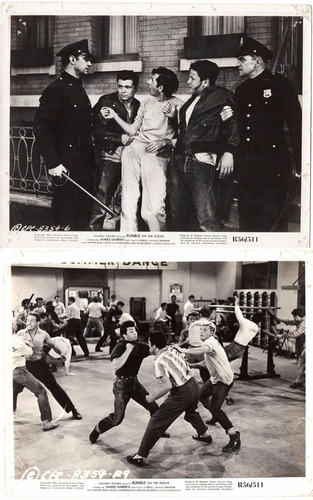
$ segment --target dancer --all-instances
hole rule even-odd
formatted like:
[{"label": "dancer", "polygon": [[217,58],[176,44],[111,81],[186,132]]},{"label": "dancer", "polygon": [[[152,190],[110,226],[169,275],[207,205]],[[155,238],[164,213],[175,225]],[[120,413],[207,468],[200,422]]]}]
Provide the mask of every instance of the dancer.
[{"label": "dancer", "polygon": [[[13,383],[18,384],[28,389],[35,395],[37,399],[41,417],[43,431],[47,431],[52,430],[58,427],[58,424],[51,421],[52,417],[50,405],[48,399],[47,392],[43,385],[26,369],[26,359],[32,355],[33,351],[33,344],[29,341],[25,341],[17,335],[13,335],[12,339],[13,357]],[[16,412],[16,401],[14,398],[13,403],[13,411]]]},{"label": "dancer", "polygon": [[[48,365],[45,361],[44,344],[52,347],[57,352],[61,354],[54,344],[48,333],[39,328],[40,317],[35,313],[29,312],[26,322],[26,329],[20,330],[17,334],[17,336],[33,344],[34,346],[33,353],[26,362],[26,367],[31,374],[33,375],[49,389],[56,400],[62,407],[66,413],[72,412],[73,419],[80,420],[82,416],[75,407],[67,394],[56,381],[53,375],[50,371]],[[18,394],[23,391],[23,385],[14,383],[13,393],[15,404]]]},{"label": "dancer", "polygon": [[[120,332],[123,340],[116,345],[111,355],[111,359],[116,372],[116,378],[113,385],[114,403],[114,412],[101,420],[95,427],[89,436],[89,439],[92,444],[96,442],[100,434],[105,432],[121,424],[124,418],[127,405],[130,399],[132,399],[149,411],[151,416],[157,411],[158,407],[157,403],[148,401],[147,398],[148,393],[138,380],[137,375],[143,359],[149,355],[149,345],[137,341],[138,333],[134,321],[126,321],[121,325]],[[162,437],[170,437],[167,433]]]},{"label": "dancer", "polygon": [[160,331],[150,335],[150,354],[155,354],[155,371],[157,379],[161,383],[161,387],[153,394],[149,394],[146,399],[152,403],[170,391],[169,395],[156,412],[151,417],[146,429],[137,453],[135,455],[126,457],[128,462],[140,467],[147,465],[147,458],[150,451],[162,435],[173,422],[185,411],[184,419],[193,426],[197,433],[192,438],[211,445],[212,438],[207,431],[207,427],[196,410],[199,399],[199,387],[193,376],[188,364],[175,346],[166,346],[166,340]]},{"label": "dancer", "polygon": [[191,349],[186,349],[177,347],[182,353],[204,354],[207,368],[211,376],[202,386],[200,392],[200,400],[205,408],[209,410],[215,419],[223,428],[230,438],[229,443],[221,449],[225,452],[232,452],[240,448],[241,443],[240,438],[240,432],[235,430],[232,423],[221,408],[226,397],[233,384],[234,376],[225,352],[223,348],[214,336],[217,327],[209,320],[207,324],[203,324],[200,328],[200,337],[203,342],[202,346]]}]

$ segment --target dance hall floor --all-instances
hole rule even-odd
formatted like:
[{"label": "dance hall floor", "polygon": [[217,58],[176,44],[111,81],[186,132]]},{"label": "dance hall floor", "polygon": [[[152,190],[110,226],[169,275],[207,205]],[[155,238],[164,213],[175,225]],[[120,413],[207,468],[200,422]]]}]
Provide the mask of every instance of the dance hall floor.
[{"label": "dance hall floor", "polygon": [[[149,413],[132,401],[128,405],[125,419],[121,425],[102,435],[96,443],[91,446],[88,437],[95,424],[113,410],[112,383],[115,375],[108,354],[108,347],[101,353],[94,353],[95,340],[89,339],[90,358],[83,358],[79,347],[75,347],[77,354],[70,365],[73,376],[66,376],[64,368],[59,368],[55,375],[61,386],[65,389],[83,417],[81,421],[73,420],[70,415],[62,414],[62,410],[49,393],[49,397],[54,419],[58,418],[59,428],[48,432],[42,432],[36,398],[26,388],[18,399],[18,408],[13,418],[14,436],[14,459],[15,479],[20,479],[28,468],[36,465],[41,471],[57,471],[62,479],[72,478],[78,470],[88,475],[88,471],[105,470],[107,478],[112,478],[117,471],[121,471],[121,477],[149,479],[212,478],[301,477],[305,475],[305,391],[289,389],[289,384],[295,380],[297,367],[296,360],[280,356],[274,357],[275,371],[282,376],[278,378],[243,381],[235,381],[231,396],[236,400],[233,406],[224,405],[224,409],[236,428],[241,432],[241,449],[234,453],[222,453],[222,447],[228,442],[228,438],[218,424],[210,428],[213,441],[211,445],[203,444],[192,439],[193,429],[181,416],[169,429],[170,439],[161,439],[151,451],[148,466],[140,469],[128,464],[125,457],[136,452],[149,418]],[[257,347],[249,347],[249,375],[266,372],[267,353]],[[138,379],[152,392],[156,386],[153,367],[153,356],[143,361]],[[199,412],[205,421],[212,415],[199,403]],[[233,371],[238,374],[241,361],[232,362]],[[6,430],[13,435],[10,425]]]}]

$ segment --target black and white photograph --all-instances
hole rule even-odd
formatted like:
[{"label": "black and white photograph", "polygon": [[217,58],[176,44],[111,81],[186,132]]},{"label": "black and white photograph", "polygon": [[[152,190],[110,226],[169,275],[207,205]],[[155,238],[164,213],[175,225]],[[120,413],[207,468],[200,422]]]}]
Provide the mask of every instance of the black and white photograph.
[{"label": "black and white photograph", "polygon": [[75,233],[89,244],[99,244],[102,235],[113,241],[120,236],[138,232],[138,243],[142,234],[164,232],[178,244],[186,242],[179,235],[197,233],[204,243],[213,243],[204,234],[223,234],[220,243],[242,242],[234,233],[246,234],[243,243],[253,242],[262,247],[276,244],[278,235],[282,246],[307,247],[309,240],[310,205],[310,90],[311,6],[222,6],[220,10],[199,5],[199,12],[185,5],[166,16],[166,7],[135,5],[133,12],[117,3],[111,11],[105,3],[92,4],[90,13],[81,8],[71,13],[68,3],[59,15],[48,4],[34,3],[38,16],[28,3],[9,5],[10,64],[9,169],[6,178],[10,185],[5,232],[21,246],[32,237],[39,246],[45,233],[52,232],[56,240],[63,232]]},{"label": "black and white photograph", "polygon": [[[133,262],[80,264],[76,263],[12,265],[10,270],[13,348],[13,389],[7,395],[7,409],[12,415],[12,450],[8,446],[7,484],[20,490],[25,482],[35,488],[44,483],[49,491],[59,481],[83,481],[91,493],[116,482],[127,492],[128,480],[173,480],[173,491],[179,491],[180,481],[226,479],[231,490],[240,488],[240,478],[258,478],[258,486],[265,495],[270,485],[265,480],[296,478],[297,493],[304,492],[309,471],[306,465],[306,385],[305,368],[307,263],[299,260],[280,261]],[[184,283],[185,296],[183,304],[179,304],[173,320],[167,287],[174,282]],[[98,290],[98,295],[87,294],[86,290]],[[294,490],[294,483],[289,483],[290,492]],[[102,300],[106,296],[112,300],[108,303]]]}]

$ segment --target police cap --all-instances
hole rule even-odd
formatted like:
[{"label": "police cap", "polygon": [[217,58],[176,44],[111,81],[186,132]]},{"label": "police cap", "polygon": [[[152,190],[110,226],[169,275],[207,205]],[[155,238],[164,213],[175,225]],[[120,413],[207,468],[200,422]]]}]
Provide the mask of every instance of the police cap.
[{"label": "police cap", "polygon": [[86,56],[90,57],[93,55],[89,52],[88,45],[88,39],[84,39],[79,41],[69,44],[60,50],[56,55],[61,57],[64,58],[74,55],[75,57],[80,55],[83,54],[88,55]]},{"label": "police cap", "polygon": [[272,59],[274,53],[266,47],[266,46],[250,37],[242,37],[240,41],[240,45],[239,50],[236,55],[237,58],[242,56],[251,55],[260,56],[265,61]]}]

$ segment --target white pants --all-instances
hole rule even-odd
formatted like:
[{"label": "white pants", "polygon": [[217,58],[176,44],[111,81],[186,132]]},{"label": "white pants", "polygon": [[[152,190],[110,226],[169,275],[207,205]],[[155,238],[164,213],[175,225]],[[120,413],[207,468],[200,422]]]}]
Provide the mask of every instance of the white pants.
[{"label": "white pants", "polygon": [[142,185],[142,201],[141,216],[149,227],[150,231],[160,231],[165,230],[166,218],[165,208],[166,188],[166,172],[169,158],[165,158],[159,157],[154,154],[148,154],[144,152],[147,144],[135,141],[131,144],[123,149],[122,158],[122,200],[121,231],[130,232],[138,231],[137,211],[140,194],[140,181]]}]

